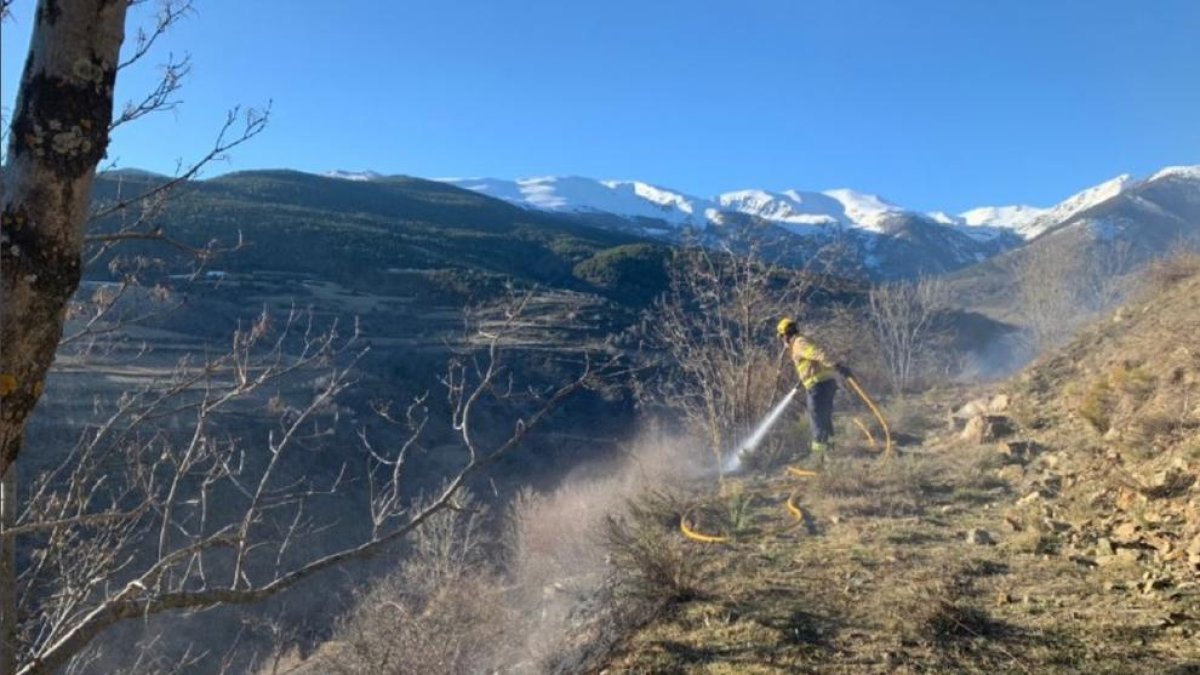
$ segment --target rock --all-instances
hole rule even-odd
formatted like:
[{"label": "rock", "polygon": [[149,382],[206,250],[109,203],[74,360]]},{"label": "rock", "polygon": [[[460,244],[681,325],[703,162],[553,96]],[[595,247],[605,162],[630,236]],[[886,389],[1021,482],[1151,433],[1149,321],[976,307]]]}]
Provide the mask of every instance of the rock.
[{"label": "rock", "polygon": [[956,410],[951,411],[948,421],[950,431],[958,432],[963,430],[971,419],[988,413],[988,402],[983,399],[977,399],[967,403]]},{"label": "rock", "polygon": [[1196,481],[1196,476],[1174,466],[1167,470],[1157,472],[1152,478],[1148,485],[1144,485],[1141,489],[1142,494],[1152,499],[1166,498],[1179,495],[1187,491]]},{"label": "rock", "polygon": [[1042,495],[1036,490],[1029,493],[1017,500],[1017,505],[1028,505],[1040,500]]},{"label": "rock", "polygon": [[1140,549],[1123,547],[1116,550],[1116,557],[1131,562],[1135,562],[1140,561],[1142,554]]},{"label": "rock", "polygon": [[999,394],[991,398],[987,405],[987,411],[996,414],[1008,412],[1007,411],[1010,405],[1010,399],[1008,395],[1004,394]]},{"label": "rock", "polygon": [[1024,525],[1021,519],[1016,515],[1012,513],[1007,513],[1003,516],[1003,520],[1009,531],[1014,532],[1020,532],[1024,530]]},{"label": "rock", "polygon": [[1036,447],[1034,443],[1029,441],[1019,441],[1012,440],[1001,442],[998,449],[1001,455],[1006,458],[1006,462],[1016,464],[1025,464],[1035,453]]},{"label": "rock", "polygon": [[1096,549],[1096,555],[1099,557],[1111,556],[1115,554],[1115,548],[1111,540],[1103,537],[1097,540]]},{"label": "rock", "polygon": [[978,528],[973,528],[967,532],[966,539],[969,543],[977,545],[993,545],[996,543],[992,536],[985,530]]},{"label": "rock", "polygon": [[1151,546],[1161,555],[1165,556],[1171,553],[1174,548],[1174,543],[1169,539],[1160,535],[1150,535],[1143,538],[1143,541]]},{"label": "rock", "polygon": [[1062,490],[1063,484],[1063,476],[1053,473],[1046,473],[1039,482],[1045,493],[1052,495],[1056,495]]},{"label": "rock", "polygon": [[1194,568],[1198,572],[1200,572],[1200,535],[1196,535],[1186,550],[1188,564]]},{"label": "rock", "polygon": [[1071,530],[1071,525],[1065,522],[1057,521],[1047,517],[1042,519],[1042,523],[1048,531],[1059,533],[1065,532]]},{"label": "rock", "polygon": [[1115,501],[1116,507],[1123,511],[1128,511],[1134,506],[1142,500],[1142,496],[1138,492],[1122,487]]},{"label": "rock", "polygon": [[1015,431],[1009,418],[1003,415],[985,414],[979,414],[968,420],[960,435],[963,440],[978,444],[982,444],[995,441],[1010,435]]},{"label": "rock", "polygon": [[1144,580],[1141,584],[1142,593],[1147,594],[1153,591],[1168,588],[1171,584],[1170,578],[1154,576]]},{"label": "rock", "polygon": [[1121,543],[1134,543],[1141,540],[1138,533],[1139,527],[1136,523],[1129,522],[1125,522],[1113,528],[1111,532],[1114,540]]}]

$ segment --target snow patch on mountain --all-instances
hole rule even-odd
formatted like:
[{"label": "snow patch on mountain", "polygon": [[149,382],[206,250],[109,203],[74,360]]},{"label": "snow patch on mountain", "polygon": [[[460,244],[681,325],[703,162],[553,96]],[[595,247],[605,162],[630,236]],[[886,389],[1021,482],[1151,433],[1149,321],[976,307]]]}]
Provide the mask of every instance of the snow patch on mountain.
[{"label": "snow patch on mountain", "polygon": [[1013,205],[1011,206],[991,206],[975,208],[959,214],[954,219],[955,223],[961,226],[962,231],[977,238],[990,238],[989,234],[998,231],[1012,231],[1026,239],[1031,238],[1030,227],[1037,219],[1047,213],[1048,209],[1044,209],[1026,205]]},{"label": "snow patch on mountain", "polygon": [[825,190],[823,194],[836,200],[841,204],[847,218],[864,229],[879,232],[883,232],[883,224],[888,215],[903,213],[905,210],[875,195],[855,191],[850,189],[843,189]]},{"label": "snow patch on mountain", "polygon": [[448,178],[439,180],[510,202],[523,207],[556,212],[586,213],[591,212],[608,213],[627,218],[649,218],[662,220],[677,226],[704,226],[708,223],[707,201],[645,183],[634,181],[600,181],[589,178],[546,176],[511,180],[488,178]]},{"label": "snow patch on mountain", "polygon": [[1128,174],[1124,174],[1082,191],[1074,195],[1048,210],[1026,225],[1022,233],[1027,239],[1031,239],[1087,210],[1122,194],[1141,183]]},{"label": "snow patch on mountain", "polygon": [[374,171],[357,171],[334,170],[323,173],[325,177],[356,181],[367,181],[378,180],[384,176]]},{"label": "snow patch on mountain", "polygon": [[1012,206],[992,206],[975,208],[959,214],[962,223],[969,226],[996,226],[1019,230],[1046,212],[1046,209],[1023,205],[1014,205]]},{"label": "snow patch on mountain", "polygon": [[791,190],[777,193],[754,189],[749,189],[723,193],[717,197],[716,202],[721,210],[753,216],[780,225],[797,233],[810,233],[816,228],[843,225],[854,225],[846,217],[844,208],[837,200],[820,193]]},{"label": "snow patch on mountain", "polygon": [[1173,166],[1164,168],[1151,176],[1147,182],[1155,181],[1164,178],[1179,178],[1187,180],[1200,180],[1200,165],[1186,165],[1184,166]]}]

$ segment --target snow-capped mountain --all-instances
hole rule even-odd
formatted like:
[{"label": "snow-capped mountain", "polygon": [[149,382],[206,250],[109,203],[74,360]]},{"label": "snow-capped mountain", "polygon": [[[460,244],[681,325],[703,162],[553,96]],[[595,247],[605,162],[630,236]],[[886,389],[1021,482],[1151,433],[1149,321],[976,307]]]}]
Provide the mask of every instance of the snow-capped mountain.
[{"label": "snow-capped mountain", "polygon": [[1125,175],[1080,193],[1056,207],[1063,215],[1059,219],[1046,222],[1045,233],[1049,236],[1084,236],[1091,239],[1107,240],[1118,237],[1128,239],[1151,255],[1185,240],[1200,241],[1200,166],[1167,167],[1144,180],[1135,180]]},{"label": "snow-capped mountain", "polygon": [[611,214],[630,219],[645,218],[664,221],[672,225],[703,227],[717,214],[708,212],[716,206],[708,201],[641,182],[631,181],[603,181],[579,177],[536,177],[514,180],[483,178],[447,178],[439,180],[528,208],[554,212],[583,213],[591,212]]},{"label": "snow-capped mountain", "polygon": [[1031,239],[1047,231],[1079,214],[1114,198],[1141,183],[1128,174],[1122,175],[1081,191],[1056,205],[1024,225],[1026,239]]},{"label": "snow-capped mountain", "polygon": [[[640,181],[548,176],[513,180],[492,178],[447,178],[438,180],[526,208],[563,215],[652,237],[672,239],[689,229],[719,239],[728,224],[751,222],[776,226],[780,235],[790,234],[820,242],[835,237],[851,243],[864,267],[874,276],[887,277],[956,269],[990,257],[1120,203],[1124,212],[1134,209],[1143,217],[1162,207],[1141,197],[1146,187],[1166,183],[1183,185],[1183,194],[1193,194],[1200,201],[1200,166],[1166,167],[1143,181],[1126,174],[1086,189],[1046,209],[1029,205],[985,206],[954,214],[937,211],[924,213],[902,207],[879,196],[844,188],[820,191],[743,189],[705,197]],[[328,176],[352,180],[372,180],[381,177],[373,172],[329,172]],[[1091,219],[1095,228],[1111,225]]]},{"label": "snow-capped mountain", "polygon": [[1179,247],[1200,245],[1200,166],[1167,167],[1142,180],[1121,176],[1078,193],[1026,223],[1024,227],[1034,237],[1024,245],[985,263],[964,270],[956,276],[955,285],[964,301],[991,308],[1011,308],[1014,289],[1018,283],[1024,261],[1049,250],[1052,256],[1062,256],[1065,268],[1082,263],[1085,273],[1099,273],[1110,279],[1136,274],[1145,264],[1170,254]]},{"label": "snow-capped mountain", "polygon": [[740,214],[766,221],[798,234],[809,234],[832,226],[883,233],[889,220],[902,216],[923,218],[948,227],[953,227],[978,240],[992,240],[998,232],[1011,231],[1028,241],[1084,212],[1146,183],[1169,177],[1193,179],[1200,175],[1200,166],[1169,167],[1142,181],[1125,174],[1086,189],[1049,208],[1021,205],[979,207],[954,215],[943,212],[921,213],[904,208],[875,195],[847,189],[772,192],[759,189],[738,190],[704,198],[638,181],[605,181],[576,177],[545,177],[515,180],[491,179],[443,179],[450,183],[529,208],[570,213],[605,213],[631,219],[652,218],[677,226],[705,227],[722,221],[723,215]]},{"label": "snow-capped mountain", "polygon": [[740,214],[776,224],[795,233],[807,234],[832,226],[880,232],[888,216],[907,213],[904,209],[877,196],[848,189],[837,189],[820,192],[789,190],[777,193],[758,189],[750,189],[726,192],[708,199],[638,181],[596,180],[592,178],[551,176],[513,180],[489,178],[446,178],[440,180],[529,208],[566,213],[605,213],[632,219],[647,218],[661,220],[676,226],[706,227],[712,224],[720,224],[724,215]]}]

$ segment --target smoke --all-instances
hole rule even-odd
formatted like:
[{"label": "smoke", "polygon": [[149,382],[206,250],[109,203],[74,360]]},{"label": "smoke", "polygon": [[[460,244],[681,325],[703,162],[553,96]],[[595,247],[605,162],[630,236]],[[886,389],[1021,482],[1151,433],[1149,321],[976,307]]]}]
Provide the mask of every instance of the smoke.
[{"label": "smoke", "polygon": [[1026,332],[1015,332],[991,339],[979,347],[967,352],[962,356],[961,367],[954,379],[966,383],[994,381],[1006,378],[1021,370],[1040,353]]},{"label": "smoke", "polygon": [[630,501],[648,491],[669,491],[702,474],[704,470],[689,463],[695,455],[693,442],[659,433],[647,433],[631,445],[621,458],[578,468],[553,491],[539,494],[528,491],[520,495],[512,506],[508,541],[510,574],[518,591],[513,596],[515,615],[525,617],[520,634],[509,638],[517,652],[508,656],[509,666],[515,672],[541,672],[550,657],[561,660],[564,654],[576,648],[583,621],[601,605],[610,571],[602,533],[608,518],[621,515]]}]

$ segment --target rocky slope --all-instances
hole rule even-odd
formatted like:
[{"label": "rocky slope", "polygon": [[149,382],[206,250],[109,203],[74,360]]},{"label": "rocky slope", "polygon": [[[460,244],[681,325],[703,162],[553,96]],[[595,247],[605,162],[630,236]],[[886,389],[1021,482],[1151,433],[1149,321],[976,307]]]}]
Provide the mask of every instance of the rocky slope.
[{"label": "rocky slope", "polygon": [[[1195,336],[1200,326],[1200,259],[1183,257],[1158,266],[1137,299],[1007,383],[985,392],[968,388],[934,390],[890,413],[899,432],[913,441],[888,462],[845,442],[843,456],[804,481],[773,470],[725,481],[697,483],[645,525],[668,554],[655,558],[679,582],[654,619],[631,631],[592,669],[613,673],[684,672],[728,673],[1129,672],[1190,673],[1200,669],[1200,365]],[[683,540],[675,526],[686,511],[699,527],[730,534],[729,544],[704,544]],[[805,511],[804,527],[789,527],[784,502],[790,497]],[[654,567],[636,565],[618,572],[637,581]],[[944,427],[946,409],[957,410]]]}]

